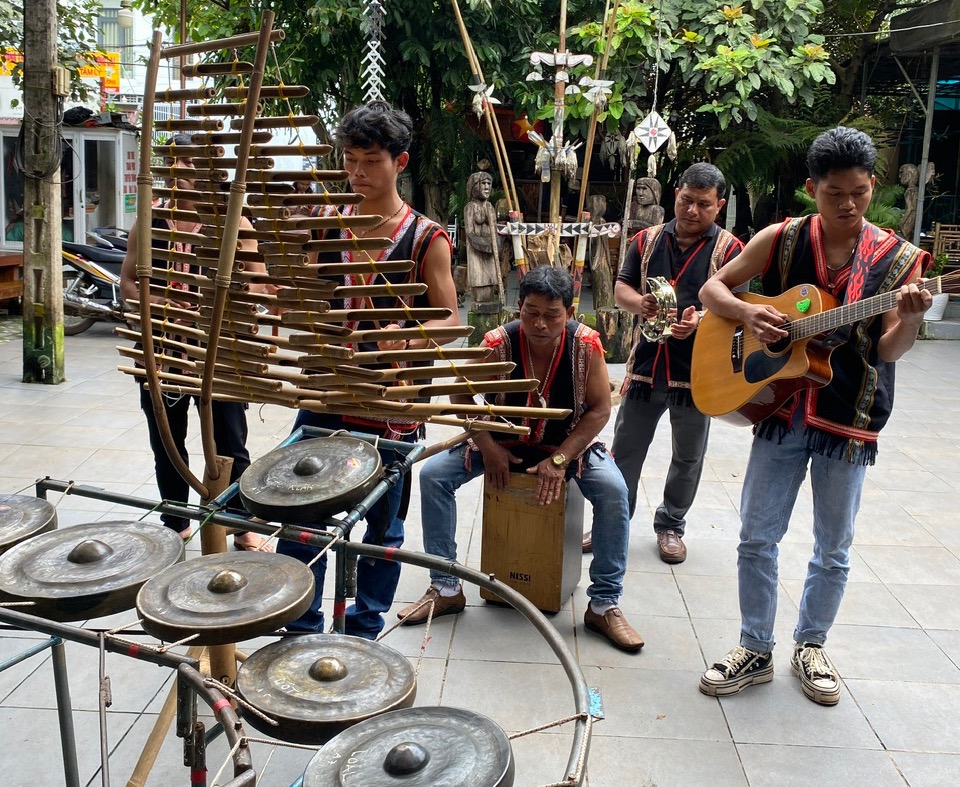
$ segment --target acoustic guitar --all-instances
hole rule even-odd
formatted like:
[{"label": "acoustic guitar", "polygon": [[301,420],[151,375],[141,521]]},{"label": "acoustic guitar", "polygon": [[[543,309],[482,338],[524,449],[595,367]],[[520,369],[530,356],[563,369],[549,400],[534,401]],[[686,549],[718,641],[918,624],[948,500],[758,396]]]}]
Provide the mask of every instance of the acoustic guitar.
[{"label": "acoustic guitar", "polygon": [[[691,386],[694,403],[702,413],[741,425],[754,424],[771,415],[799,390],[827,385],[832,379],[830,356],[835,346],[844,340],[837,329],[896,308],[898,289],[841,306],[835,297],[813,285],[803,283],[774,298],[748,293],[737,293],[737,297],[749,303],[768,304],[789,317],[781,327],[790,334],[775,344],[765,345],[742,323],[706,312],[696,332],[692,358]],[[947,292],[958,284],[958,272],[924,281],[920,286],[934,294]]]}]

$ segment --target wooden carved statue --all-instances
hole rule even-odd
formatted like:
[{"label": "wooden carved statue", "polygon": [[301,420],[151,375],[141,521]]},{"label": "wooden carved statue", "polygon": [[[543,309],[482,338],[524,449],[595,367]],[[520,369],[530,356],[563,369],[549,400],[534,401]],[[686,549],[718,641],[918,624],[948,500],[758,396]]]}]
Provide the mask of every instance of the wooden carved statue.
[{"label": "wooden carved statue", "polygon": [[499,246],[496,230],[496,212],[489,200],[492,189],[492,177],[487,171],[477,171],[468,176],[467,193],[470,200],[464,208],[464,233],[466,240],[467,262],[467,284],[470,289],[473,309],[479,304],[498,304],[501,309],[505,300],[498,256]]},{"label": "wooden carved statue", "polygon": [[641,229],[663,223],[664,219],[664,208],[660,205],[661,193],[661,186],[658,179],[647,177],[637,179],[633,199],[629,229],[631,233]]},{"label": "wooden carved statue", "polygon": [[[607,235],[598,235],[590,239],[591,249],[590,268],[592,276],[592,285],[594,304],[594,309],[609,309],[614,307],[613,288],[613,277],[614,273],[611,267],[611,258]],[[595,224],[603,223],[607,207],[607,199],[601,194],[592,194],[586,201],[591,220]]]}]

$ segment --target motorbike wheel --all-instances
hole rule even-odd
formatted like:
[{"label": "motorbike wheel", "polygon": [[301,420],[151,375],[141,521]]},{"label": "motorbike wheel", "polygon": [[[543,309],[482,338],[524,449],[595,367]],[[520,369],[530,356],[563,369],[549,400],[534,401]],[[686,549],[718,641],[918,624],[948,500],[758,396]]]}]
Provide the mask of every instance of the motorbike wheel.
[{"label": "motorbike wheel", "polygon": [[[70,313],[68,304],[65,301],[63,318],[64,330],[64,334],[68,336],[72,336],[80,334],[84,332],[94,325],[96,318],[90,317],[86,317]],[[71,288],[77,288],[80,284],[79,280],[81,275],[74,270],[63,269],[63,289],[65,291]]]}]

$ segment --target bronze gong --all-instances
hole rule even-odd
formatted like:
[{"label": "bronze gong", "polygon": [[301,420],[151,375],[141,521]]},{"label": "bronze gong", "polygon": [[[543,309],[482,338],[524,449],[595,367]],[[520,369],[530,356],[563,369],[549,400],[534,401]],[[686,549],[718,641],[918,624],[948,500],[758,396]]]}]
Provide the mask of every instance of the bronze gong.
[{"label": "bronze gong", "polygon": [[415,671],[409,661],[397,651],[381,643],[357,637],[332,634],[314,634],[287,637],[251,654],[239,669],[236,681],[237,690],[246,701],[277,722],[277,727],[265,722],[254,714],[247,714],[244,719],[261,732],[285,741],[313,745],[323,743],[353,724],[381,713],[412,705],[416,695]]},{"label": "bronze gong", "polygon": [[55,529],[57,524],[56,508],[46,500],[37,497],[17,495],[0,495],[0,555],[15,545],[36,535]]},{"label": "bronze gong", "polygon": [[190,642],[196,645],[222,645],[270,633],[296,619],[307,610],[314,595],[314,579],[311,571],[302,561],[283,555],[259,552],[213,554],[194,558],[161,573],[144,585],[137,596],[136,604],[145,631],[164,641],[178,641],[197,634]]},{"label": "bronze gong", "polygon": [[240,478],[239,487],[240,498],[249,512],[266,520],[292,524],[315,523],[329,515],[347,510],[364,498],[381,478],[382,463],[378,452],[369,442],[346,436],[332,436],[304,440],[276,449],[252,463]]},{"label": "bronze gong", "polygon": [[374,717],[347,729],[325,744],[310,762],[304,774],[303,787],[433,787],[511,787],[514,779],[514,759],[509,739],[503,730],[492,720],[478,713],[456,708],[431,706],[398,710]]},{"label": "bronze gong", "polygon": [[38,535],[15,546],[0,557],[0,592],[16,599],[33,601],[34,605],[22,609],[42,617],[64,622],[104,616],[132,608],[138,591],[147,580],[183,559],[184,546],[179,534],[162,525],[143,521],[105,521],[74,526]]}]

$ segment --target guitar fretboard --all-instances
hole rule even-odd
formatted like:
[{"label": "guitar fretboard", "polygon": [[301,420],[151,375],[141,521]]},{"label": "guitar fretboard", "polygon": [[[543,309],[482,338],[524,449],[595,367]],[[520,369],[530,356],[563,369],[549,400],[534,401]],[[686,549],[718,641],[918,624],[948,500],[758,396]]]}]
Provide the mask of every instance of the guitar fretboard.
[{"label": "guitar fretboard", "polygon": [[[898,291],[894,290],[792,321],[787,329],[790,335],[791,342],[822,334],[896,308]],[[920,288],[929,291],[934,295],[949,291],[949,286],[957,283],[960,278],[960,271],[928,280],[920,284]]]}]

